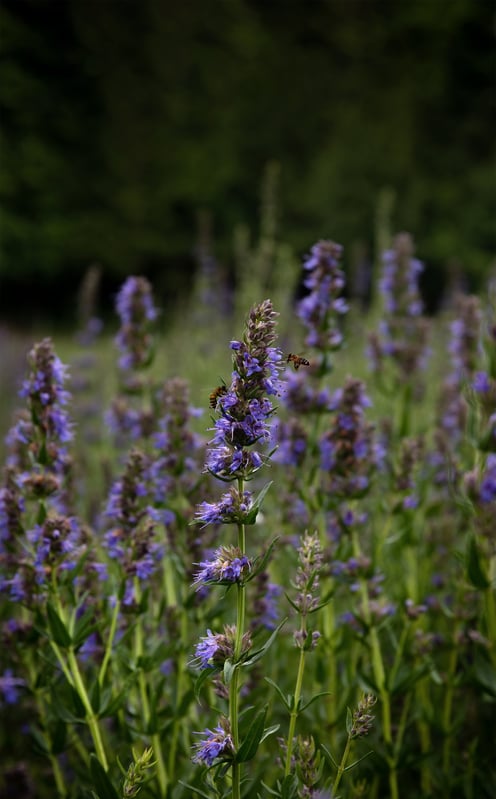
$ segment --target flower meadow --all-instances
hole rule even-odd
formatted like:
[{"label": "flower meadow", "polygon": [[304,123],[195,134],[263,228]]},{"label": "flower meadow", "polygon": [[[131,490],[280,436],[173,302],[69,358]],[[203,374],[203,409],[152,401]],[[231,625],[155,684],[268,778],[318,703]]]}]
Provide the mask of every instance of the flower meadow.
[{"label": "flower meadow", "polygon": [[[128,277],[115,299],[119,329],[113,344],[114,391],[105,398],[98,366],[100,323],[89,314],[79,340],[80,356],[66,367],[49,337],[34,343],[28,354],[18,402],[6,440],[0,495],[0,615],[1,797],[84,799],[220,797],[352,799],[474,798],[495,796],[494,727],[496,712],[496,286],[489,284],[486,296],[459,295],[438,319],[426,319],[418,286],[423,265],[414,255],[412,237],[401,232],[383,255],[373,311],[365,316],[349,301],[341,246],[329,240],[317,241],[302,264],[304,295],[292,304],[277,284],[270,296],[250,297],[234,335],[218,322],[226,314],[212,261],[205,262],[191,323],[201,334],[201,360],[210,385],[195,388],[181,374],[163,377],[156,365],[162,349],[173,352],[173,367],[188,357],[188,328],[182,330],[183,355],[158,331],[161,314],[146,277]],[[222,349],[223,377],[209,363],[209,344],[215,338]],[[356,354],[347,373],[339,365],[350,345]],[[236,298],[237,305],[251,293],[247,282]],[[189,347],[198,347],[198,337],[191,333]]]}]

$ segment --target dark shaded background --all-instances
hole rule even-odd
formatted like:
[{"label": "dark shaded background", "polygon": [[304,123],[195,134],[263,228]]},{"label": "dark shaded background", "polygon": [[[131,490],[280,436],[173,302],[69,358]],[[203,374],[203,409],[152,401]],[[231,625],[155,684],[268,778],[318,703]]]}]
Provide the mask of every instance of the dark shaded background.
[{"label": "dark shaded background", "polygon": [[26,322],[41,313],[71,319],[76,291],[90,262],[101,263],[106,297],[128,273],[146,273],[173,303],[186,291],[194,267],[199,212],[207,211],[212,221],[215,254],[230,269],[233,230],[242,222],[256,232],[264,171],[271,162],[279,164],[278,235],[302,255],[316,239],[329,236],[372,259],[377,208],[386,187],[394,192],[392,227],[413,232],[419,255],[431,266],[425,292],[434,304],[450,274],[460,270],[474,289],[484,281],[495,255],[495,2],[484,0],[215,0],[63,0],[1,0],[1,211],[0,312],[3,318]]}]

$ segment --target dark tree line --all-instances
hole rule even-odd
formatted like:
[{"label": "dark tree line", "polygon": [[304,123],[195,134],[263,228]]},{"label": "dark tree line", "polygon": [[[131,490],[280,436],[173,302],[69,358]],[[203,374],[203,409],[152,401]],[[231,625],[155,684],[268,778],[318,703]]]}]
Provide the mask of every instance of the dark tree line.
[{"label": "dark tree line", "polygon": [[0,13],[1,81],[1,140],[0,308],[4,309],[24,286],[72,291],[90,262],[98,261],[111,281],[135,271],[163,277],[172,295],[183,290],[193,258],[198,211],[207,209],[213,221],[216,252],[228,262],[233,230],[241,222],[257,228],[263,170],[271,160],[281,165],[278,198],[279,235],[301,253],[316,239],[330,235],[350,249],[356,243],[371,252],[378,199],[386,186],[394,192],[393,226],[414,232],[420,255],[443,270],[462,268],[476,283],[486,272],[494,254],[495,168],[494,152],[495,94],[494,3],[490,0],[280,0],[183,0],[2,0]]}]

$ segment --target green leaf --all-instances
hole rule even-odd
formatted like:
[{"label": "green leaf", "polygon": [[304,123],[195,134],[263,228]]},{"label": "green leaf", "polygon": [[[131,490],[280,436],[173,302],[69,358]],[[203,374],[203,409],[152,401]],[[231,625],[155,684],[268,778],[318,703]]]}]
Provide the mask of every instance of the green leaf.
[{"label": "green leaf", "polygon": [[373,750],[370,750],[357,760],[354,761],[345,767],[344,771],[345,773],[353,769],[360,763],[372,754],[374,754]]},{"label": "green leaf", "polygon": [[47,601],[46,606],[48,626],[50,634],[54,642],[60,647],[67,648],[71,646],[72,640],[70,635],[66,627],[51,602]]},{"label": "green leaf", "polygon": [[229,685],[233,677],[235,671],[238,665],[234,664],[228,657],[224,663],[223,672],[225,685]]},{"label": "green leaf", "polygon": [[56,755],[58,754],[62,754],[66,747],[67,737],[67,725],[60,720],[55,724],[51,737],[52,739],[52,753]]},{"label": "green leaf", "polygon": [[77,620],[74,631],[73,638],[73,646],[76,648],[80,647],[97,628],[97,625],[94,619],[94,609],[90,608]]},{"label": "green leaf", "polygon": [[123,706],[128,698],[131,689],[136,681],[136,675],[134,674],[127,678],[121,690],[112,699],[112,688],[105,690],[102,697],[100,707],[100,717],[111,717]]},{"label": "green leaf", "polygon": [[467,575],[469,580],[473,586],[479,589],[484,590],[488,588],[490,583],[484,570],[481,563],[480,553],[478,549],[476,540],[474,535],[470,535],[467,541],[466,561]]},{"label": "green leaf", "polygon": [[253,664],[262,658],[271,646],[280,630],[286,622],[288,618],[285,618],[278,626],[273,632],[269,638],[263,646],[263,647],[253,653],[250,658],[242,662],[242,666],[248,666]]},{"label": "green leaf", "polygon": [[431,667],[428,662],[426,662],[414,668],[401,667],[396,674],[394,684],[391,688],[391,695],[398,693],[403,693],[417,682],[428,674]]},{"label": "green leaf", "polygon": [[269,481],[261,490],[255,500],[250,511],[246,515],[244,520],[246,525],[250,525],[255,524],[258,513],[265,496],[271,485],[273,481]]},{"label": "green leaf", "polygon": [[102,765],[93,753],[90,756],[90,768],[92,783],[98,795],[99,799],[119,799],[119,796],[111,781]]},{"label": "green leaf", "polygon": [[78,693],[73,686],[66,684],[63,691],[59,686],[52,686],[51,693],[51,707],[58,718],[67,723],[80,723],[84,721],[86,717],[86,710]]},{"label": "green leaf", "polygon": [[269,677],[264,677],[265,681],[267,682],[276,690],[288,712],[291,712],[292,704],[292,695],[284,695],[282,691],[276,683]]},{"label": "green leaf", "polygon": [[282,780],[281,787],[281,799],[296,799],[299,791],[297,778],[293,775],[288,775]]},{"label": "green leaf", "polygon": [[494,697],[496,697],[496,671],[489,659],[481,654],[477,653],[474,661],[473,672],[475,678],[478,684],[488,693]]},{"label": "green leaf", "polygon": [[280,724],[276,724],[264,729],[263,735],[262,736],[260,740],[260,744],[261,743],[267,738],[271,735],[272,735],[280,729]]},{"label": "green leaf", "polygon": [[306,704],[302,704],[300,699],[300,705],[297,712],[301,713],[309,707],[316,701],[320,698],[324,696],[330,696],[332,692],[326,691],[324,692],[320,692],[312,697]]},{"label": "green leaf", "polygon": [[179,784],[187,788],[205,799],[212,799],[212,796],[193,786],[188,783],[181,781],[183,780],[178,780]]},{"label": "green leaf", "polygon": [[269,545],[267,549],[261,557],[255,558],[252,569],[249,576],[245,581],[247,583],[254,578],[261,572],[265,569],[267,563],[271,556],[276,543],[280,539],[277,536]]},{"label": "green leaf", "polygon": [[201,689],[204,683],[210,679],[217,671],[218,669],[208,668],[206,669],[202,669],[194,683],[194,693],[197,700],[199,699]]},{"label": "green leaf", "polygon": [[242,743],[239,748],[235,758],[237,763],[245,762],[253,758],[256,753],[264,732],[264,727],[267,710],[267,705],[262,711],[258,712],[254,718]]},{"label": "green leaf", "polygon": [[338,769],[339,767],[338,763],[335,761],[331,753],[324,744],[321,744],[320,747],[324,753],[328,760],[335,769]]},{"label": "green leaf", "polygon": [[35,743],[35,749],[40,750],[38,751],[46,757],[50,752],[47,740],[45,734],[40,730],[36,727],[31,727],[29,732],[33,739]]}]

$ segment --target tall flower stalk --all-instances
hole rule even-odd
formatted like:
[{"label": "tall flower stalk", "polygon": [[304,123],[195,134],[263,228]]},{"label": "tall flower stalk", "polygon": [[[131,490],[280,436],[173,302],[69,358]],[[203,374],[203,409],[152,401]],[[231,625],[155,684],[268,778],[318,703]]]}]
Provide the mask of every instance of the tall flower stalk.
[{"label": "tall flower stalk", "polygon": [[[413,257],[414,245],[411,235],[403,231],[396,236],[392,247],[382,254],[383,270],[379,285],[383,300],[384,312],[378,331],[370,332],[368,351],[370,365],[377,378],[378,385],[392,396],[396,394],[401,396],[401,405],[398,409],[397,430],[400,436],[410,434],[412,402],[421,398],[423,391],[422,371],[426,368],[429,353],[428,344],[429,326],[423,314],[423,304],[419,289],[419,279],[424,267],[421,261]],[[386,363],[393,364],[392,377],[387,375]]]},{"label": "tall flower stalk", "polygon": [[265,489],[256,500],[245,486],[270,457],[260,447],[270,439],[270,423],[275,410],[271,399],[280,391],[279,372],[282,354],[274,345],[276,338],[275,328],[276,316],[270,300],[265,300],[250,311],[243,339],[231,341],[233,367],[231,386],[214,393],[215,412],[214,435],[207,454],[206,469],[222,482],[232,484],[230,490],[214,503],[203,502],[199,505],[196,520],[201,523],[237,524],[236,547],[220,548],[212,562],[203,562],[195,580],[195,584],[236,584],[236,624],[226,634],[210,634],[197,648],[197,654],[203,667],[223,668],[224,679],[228,686],[228,715],[213,734],[208,730],[205,743],[197,745],[196,761],[210,765],[219,758],[231,762],[233,799],[240,798],[241,770],[239,721],[240,667],[252,644],[246,631],[246,582],[255,574],[246,553],[246,524],[254,524]]},{"label": "tall flower stalk", "polygon": [[293,750],[295,739],[295,733],[298,716],[301,711],[301,701],[306,655],[315,648],[320,637],[320,631],[309,629],[309,616],[319,608],[319,576],[323,566],[321,545],[317,534],[311,534],[306,533],[303,537],[298,551],[299,559],[299,564],[294,585],[297,590],[297,595],[291,603],[297,612],[300,626],[294,635],[294,642],[299,651],[299,657],[297,675],[294,694],[290,706],[290,719],[286,751],[285,770],[285,778],[291,774]]}]

